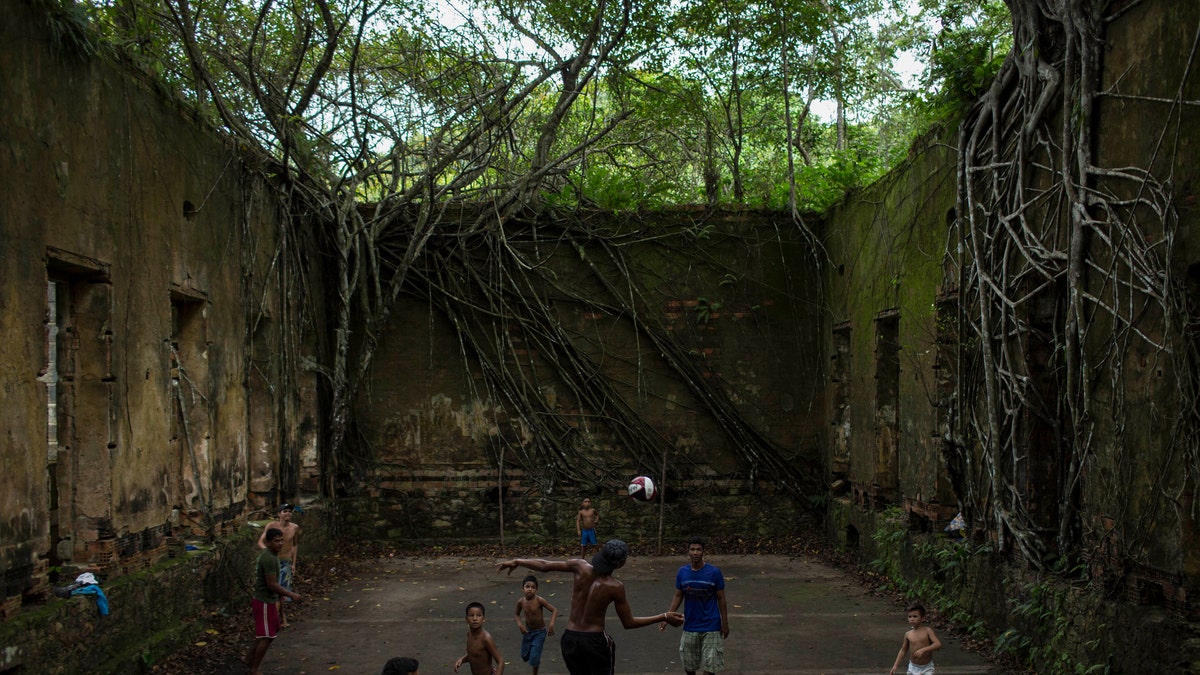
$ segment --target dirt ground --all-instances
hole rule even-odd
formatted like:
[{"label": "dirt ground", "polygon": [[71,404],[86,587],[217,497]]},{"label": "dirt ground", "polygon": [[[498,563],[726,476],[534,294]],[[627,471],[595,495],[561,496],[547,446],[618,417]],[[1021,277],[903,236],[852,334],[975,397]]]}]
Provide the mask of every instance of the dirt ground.
[{"label": "dirt ground", "polygon": [[[473,556],[409,556],[395,553],[367,561],[324,559],[318,564],[331,567],[312,573],[332,580],[323,584],[300,577],[297,590],[307,594],[290,627],[283,630],[264,660],[263,673],[297,675],[334,672],[374,675],[391,656],[417,657],[422,675],[452,674],[454,661],[465,652],[465,605],[476,600],[487,606],[487,624],[504,658],[508,675],[530,674],[531,668],[520,660],[520,635],[513,618],[523,570],[507,576],[494,570],[496,559]],[[726,675],[887,673],[897,654],[906,625],[904,611],[891,600],[871,593],[857,577],[813,558],[778,555],[708,555],[705,559],[724,570],[731,631],[725,650]],[[610,610],[608,631],[617,643],[617,672],[624,674],[680,673],[677,648],[680,629],[651,627],[625,631]],[[197,646],[154,672],[237,674],[248,672],[237,660],[249,645],[252,628],[247,611],[244,621],[227,621],[211,631],[213,647]],[[665,612],[673,594],[674,573],[687,559],[682,555],[667,557],[634,556],[615,576],[625,582],[635,616]],[[540,593],[560,610],[559,630],[547,642],[539,675],[565,674],[556,634],[566,627],[571,575],[543,573]],[[949,633],[940,633],[945,648],[935,654],[938,675],[1012,672],[967,649]]]}]

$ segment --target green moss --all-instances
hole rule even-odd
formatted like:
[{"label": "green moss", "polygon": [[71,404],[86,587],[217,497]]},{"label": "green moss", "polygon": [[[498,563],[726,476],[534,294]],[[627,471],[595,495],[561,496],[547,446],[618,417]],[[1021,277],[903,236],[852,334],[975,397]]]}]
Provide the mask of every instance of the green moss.
[{"label": "green moss", "polygon": [[170,655],[188,643],[194,641],[202,633],[204,625],[194,622],[181,622],[165,628],[147,637],[140,635],[132,636],[127,644],[115,645],[116,656],[99,665],[94,672],[121,675],[131,672],[142,672],[149,666]]}]

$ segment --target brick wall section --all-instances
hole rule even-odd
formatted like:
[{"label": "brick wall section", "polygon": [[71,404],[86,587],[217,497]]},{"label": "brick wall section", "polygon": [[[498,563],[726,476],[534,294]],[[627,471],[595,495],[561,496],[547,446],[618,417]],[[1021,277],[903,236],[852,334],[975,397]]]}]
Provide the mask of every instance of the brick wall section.
[{"label": "brick wall section", "polygon": [[[547,496],[521,471],[506,472],[502,524],[494,472],[475,470],[460,471],[449,470],[380,476],[367,495],[341,500],[342,530],[350,538],[402,542],[432,541],[468,543],[499,542],[502,525],[506,543],[566,545],[577,542],[574,521],[582,496],[576,493]],[[740,533],[749,536],[772,537],[794,532],[794,503],[790,496],[779,493],[773,482],[710,477],[689,479],[667,488],[663,513],[665,536],[674,541],[692,534],[706,535]],[[657,542],[660,507],[658,502],[635,502],[619,489],[589,496],[602,517],[598,533],[601,539],[616,537],[647,546]]]}]

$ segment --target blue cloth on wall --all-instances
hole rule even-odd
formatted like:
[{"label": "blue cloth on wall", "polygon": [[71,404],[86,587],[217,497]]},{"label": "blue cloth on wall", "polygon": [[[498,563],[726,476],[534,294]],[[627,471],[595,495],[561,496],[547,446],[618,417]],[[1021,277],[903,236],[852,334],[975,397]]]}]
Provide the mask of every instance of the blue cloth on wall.
[{"label": "blue cloth on wall", "polygon": [[99,585],[89,584],[75,589],[71,591],[71,596],[82,595],[95,595],[97,607],[101,616],[107,616],[109,613],[109,604],[106,596]]}]

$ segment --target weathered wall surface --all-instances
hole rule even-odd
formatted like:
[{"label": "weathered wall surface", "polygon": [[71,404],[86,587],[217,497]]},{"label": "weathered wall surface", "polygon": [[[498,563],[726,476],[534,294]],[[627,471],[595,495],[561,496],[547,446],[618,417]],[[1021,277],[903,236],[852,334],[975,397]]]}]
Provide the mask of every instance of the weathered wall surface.
[{"label": "weathered wall surface", "polygon": [[[1160,342],[1164,333],[1183,329],[1184,335],[1169,352],[1151,347],[1143,340],[1130,340],[1119,361],[1122,368],[1115,394],[1098,387],[1095,408],[1116,413],[1097,416],[1098,436],[1107,440],[1104,452],[1089,472],[1083,488],[1088,502],[1096,505],[1089,528],[1106,573],[1119,576],[1126,564],[1134,570],[1121,592],[1129,599],[1200,617],[1200,535],[1196,498],[1199,441],[1194,427],[1179,426],[1180,418],[1195,417],[1195,401],[1182,394],[1194,388],[1200,334],[1195,323],[1200,315],[1200,209],[1196,208],[1200,185],[1200,118],[1195,113],[1200,94],[1200,76],[1195,71],[1200,9],[1195,3],[1156,2],[1147,7],[1120,6],[1122,18],[1108,26],[1096,127],[1102,130],[1095,164],[1120,171],[1142,166],[1170,191],[1179,222],[1175,232],[1152,231],[1150,238],[1156,249],[1173,251],[1164,283],[1185,285],[1189,316],[1174,316],[1174,321],[1190,321],[1190,325],[1169,325],[1152,311],[1138,327]],[[1097,189],[1128,200],[1150,195],[1139,175],[1128,181],[1100,175]],[[1111,302],[1111,289],[1101,297]],[[1090,274],[1103,279],[1102,270]]]},{"label": "weathered wall surface", "polygon": [[938,448],[938,302],[944,290],[942,275],[948,227],[955,205],[955,153],[941,133],[916,142],[907,163],[873,186],[868,194],[852,197],[833,213],[827,227],[827,244],[830,256],[828,338],[830,359],[828,409],[831,431],[825,462],[833,481],[848,481],[856,504],[903,503],[937,518],[955,504]]},{"label": "weathered wall surface", "polygon": [[[657,534],[659,508],[633,504],[621,495],[628,478],[643,473],[660,479],[663,458],[636,454],[603,425],[607,412],[582,406],[531,345],[518,344],[511,358],[535,363],[540,394],[554,413],[571,420],[578,435],[579,463],[595,464],[586,480],[567,481],[530,459],[534,425],[489,397],[474,364],[464,360],[455,328],[420,299],[403,304],[374,364],[372,379],[357,408],[361,429],[376,457],[373,492],[356,520],[363,535],[498,537],[503,520],[505,535],[568,540],[575,538],[574,517],[582,496],[594,498],[603,512],[600,536],[642,537]],[[824,432],[820,358],[821,290],[813,257],[792,222],[777,222],[778,214],[736,211],[704,218],[684,211],[641,215],[646,231],[664,233],[624,251],[645,299],[644,318],[680,345],[699,379],[717,384],[746,422],[758,429],[793,463],[816,466]],[[635,333],[629,317],[558,298],[553,302],[558,322],[615,386],[616,393],[643,417],[668,446],[665,521],[667,536],[681,536],[693,531],[767,533],[794,528],[790,508],[773,485],[775,476],[758,474],[647,335]],[[565,244],[557,255],[528,257],[555,268],[555,278],[618,307],[582,259],[601,260],[599,251],[580,253]],[[681,227],[698,249],[675,239]],[[503,519],[496,495],[499,482],[504,485]]]},{"label": "weathered wall surface", "polygon": [[[955,373],[972,374],[979,362],[955,360],[977,348],[958,315],[959,270],[956,266],[956,134],[950,130],[916,145],[909,163],[835,211],[825,227],[831,260],[828,407],[832,433],[825,460],[835,489],[828,528],[844,546],[858,548],[864,561],[878,561],[902,572],[910,589],[927,589],[926,581],[955,581],[943,611],[968,608],[998,632],[1011,626],[1048,645],[1037,665],[1052,673],[1064,663],[1108,665],[1114,672],[1192,672],[1200,658],[1191,625],[1200,613],[1200,548],[1195,519],[1196,437],[1186,422],[1194,402],[1196,308],[1200,306],[1200,213],[1196,207],[1198,119],[1188,112],[1200,96],[1200,76],[1179,64],[1192,64],[1200,12],[1196,3],[1114,3],[1110,8],[1096,120],[1094,164],[1125,176],[1092,171],[1089,185],[1100,195],[1121,199],[1146,198],[1136,221],[1151,253],[1144,271],[1159,288],[1172,284],[1185,295],[1184,312],[1165,320],[1157,304],[1127,290],[1139,281],[1112,263],[1120,232],[1102,227],[1102,211],[1085,245],[1090,264],[1084,271],[1090,326],[1084,353],[1096,367],[1088,373],[1090,410],[1085,437],[1065,441],[1091,448],[1079,477],[1080,548],[1059,560],[1087,571],[1088,588],[1060,583],[1019,563],[1012,539],[977,530],[976,547],[945,548],[941,531],[961,507],[960,480],[986,478],[978,447],[966,455],[948,452],[941,442],[960,421],[947,416],[953,396],[982,396],[978,390],[956,389]],[[1007,438],[1002,451],[1020,454],[1021,474],[1004,478],[1019,487],[1022,507],[1052,553],[1068,469],[1063,455],[1038,453],[1055,441]],[[1167,234],[1149,210],[1163,206],[1134,167],[1145,168],[1166,186],[1179,227]],[[1141,303],[1132,324],[1105,319],[1101,302]],[[1030,205],[1029,221],[1040,224],[1061,216],[1051,198]],[[1046,306],[1065,305],[1064,284],[1045,293]],[[1164,277],[1153,274],[1154,255],[1166,256]],[[1043,173],[1033,180],[1041,189],[1060,177]],[[1052,372],[1029,372],[1044,383]],[[1030,618],[1043,609],[1052,621]],[[1154,348],[1154,343],[1175,345],[1171,351]],[[1031,435],[1047,429],[1030,422]]]},{"label": "weathered wall surface", "polygon": [[167,538],[222,531],[251,505],[275,501],[282,445],[295,439],[301,413],[283,422],[281,395],[271,393],[279,374],[280,316],[276,213],[261,186],[248,179],[236,154],[185,112],[99,56],[88,57],[53,38],[43,8],[8,2],[0,33],[0,172],[5,188],[0,201],[0,342],[0,382],[4,404],[0,408],[0,567],[4,615],[45,596],[51,566],[94,565],[109,579],[165,557]]}]

